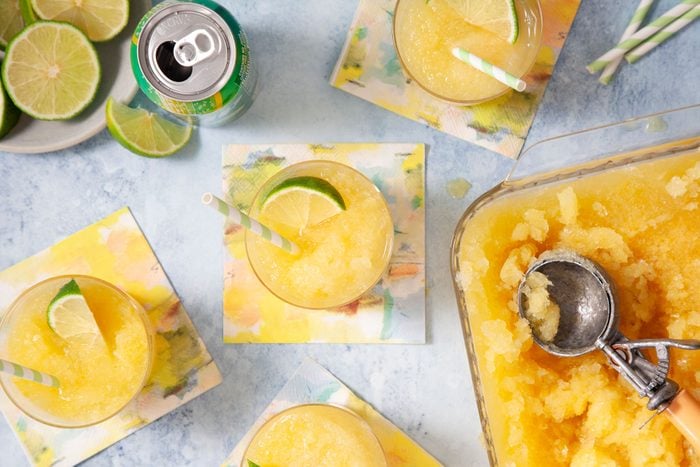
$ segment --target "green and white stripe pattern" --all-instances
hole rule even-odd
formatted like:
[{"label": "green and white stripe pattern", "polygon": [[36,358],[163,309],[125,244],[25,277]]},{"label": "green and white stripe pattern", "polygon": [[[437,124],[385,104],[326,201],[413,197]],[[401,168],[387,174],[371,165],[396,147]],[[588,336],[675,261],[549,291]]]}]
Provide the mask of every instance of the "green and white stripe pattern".
[{"label": "green and white stripe pattern", "polygon": [[[620,43],[633,35],[637,31],[644,20],[654,0],[641,0],[628,25],[621,36]],[[623,57],[618,57],[606,65],[599,79],[600,82],[607,85],[611,80]]]},{"label": "green and white stripe pattern", "polygon": [[623,56],[649,38],[700,3],[700,0],[684,0],[678,5],[677,5],[652,22],[647,26],[641,29],[625,40],[619,43],[612,49],[601,56],[587,66],[587,70],[591,73],[597,72],[603,69],[613,60]]},{"label": "green and white stripe pattern", "polygon": [[462,48],[456,47],[452,49],[452,54],[457,58],[478,70],[494,78],[504,84],[517,91],[521,92],[526,89],[526,83],[517,77],[473,54]]},{"label": "green and white stripe pattern", "polygon": [[629,63],[634,63],[646,54],[671,37],[677,32],[687,26],[692,22],[700,17],[700,6],[699,4],[669,25],[658,32],[645,42],[624,56]]},{"label": "green and white stripe pattern", "polygon": [[292,254],[298,254],[300,250],[298,246],[292,242],[266,226],[251,218],[236,208],[210,193],[205,193],[202,197],[202,203],[216,209],[231,220],[275,245]]},{"label": "green and white stripe pattern", "polygon": [[37,370],[30,369],[15,363],[0,359],[0,372],[7,373],[23,379],[29,380],[47,386],[58,388],[59,386],[59,382],[57,378],[51,375],[37,371]]}]

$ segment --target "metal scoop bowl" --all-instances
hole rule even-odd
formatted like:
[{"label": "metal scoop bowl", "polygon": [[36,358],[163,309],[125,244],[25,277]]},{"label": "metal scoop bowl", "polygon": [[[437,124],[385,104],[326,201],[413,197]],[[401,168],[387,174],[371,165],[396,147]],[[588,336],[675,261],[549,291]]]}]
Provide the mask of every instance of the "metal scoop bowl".
[{"label": "metal scoop bowl", "polygon": [[[678,384],[668,378],[670,363],[669,347],[675,347],[690,350],[700,349],[700,340],[652,339],[628,340],[618,329],[619,317],[613,282],[601,266],[587,258],[569,250],[553,250],[544,253],[529,267],[520,283],[517,294],[518,311],[521,317],[528,319],[528,295],[527,278],[535,271],[546,276],[550,283],[547,289],[550,299],[559,306],[560,316],[557,332],[549,343],[541,339],[531,321],[534,341],[547,352],[562,357],[574,357],[599,349],[605,353],[611,365],[636,389],[640,396],[649,398],[647,406],[650,410],[663,411],[693,445],[696,453],[700,455],[700,404],[687,392],[679,389]],[[642,354],[641,349],[655,348],[658,362],[653,363]]]}]

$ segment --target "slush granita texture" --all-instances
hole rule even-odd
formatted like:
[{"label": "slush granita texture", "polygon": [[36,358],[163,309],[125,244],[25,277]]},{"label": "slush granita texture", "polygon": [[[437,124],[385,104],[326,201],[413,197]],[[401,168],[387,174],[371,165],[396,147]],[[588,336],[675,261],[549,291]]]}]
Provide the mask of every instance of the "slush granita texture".
[{"label": "slush granita texture", "polygon": [[[517,315],[516,290],[528,266],[545,250],[570,249],[597,262],[610,274],[618,291],[621,332],[630,339],[667,337],[683,339],[698,338],[700,330],[700,154],[695,154],[629,165],[568,182],[520,191],[497,199],[481,207],[467,223],[460,242],[458,279],[463,287],[491,435],[499,465],[537,466],[548,465],[569,465],[576,466],[651,465],[688,466],[700,464],[681,435],[664,416],[656,416],[642,429],[638,428],[652,415],[634,389],[608,365],[601,351],[573,358],[554,357],[533,343],[529,323]],[[672,349],[670,377],[696,396],[700,396],[700,352]]]},{"label": "slush granita texture", "polygon": [[7,313],[13,313],[3,325],[4,354],[12,361],[58,377],[60,388],[49,387],[21,379],[3,380],[5,387],[13,387],[37,409],[32,415],[51,420],[70,425],[86,425],[100,421],[114,414],[132,399],[143,386],[151,365],[150,335],[140,311],[128,296],[100,281],[86,277],[77,277],[76,281],[99,327],[103,340],[95,341],[76,338],[64,339],[56,334],[47,322],[47,307],[58,291],[71,278],[57,278],[44,282],[23,295]]},{"label": "slush granita texture", "polygon": [[[408,72],[420,85],[436,96],[452,101],[463,102],[476,102],[497,96],[508,90],[507,86],[454,57],[451,52],[454,47],[460,47],[505,70],[518,78],[529,70],[535,60],[541,40],[539,30],[525,25],[523,20],[524,12],[521,2],[517,2],[519,15],[520,31],[517,41],[513,44],[494,33],[468,23],[449,0],[400,0],[397,7],[394,27],[395,41],[401,61]],[[522,3],[528,7],[536,1]]]},{"label": "slush granita texture", "polygon": [[243,458],[253,461],[260,466],[272,466],[303,467],[311,466],[324,467],[379,467],[386,466],[386,460],[380,444],[368,424],[351,412],[334,406],[314,405],[302,405],[284,411],[268,421],[254,437]]},{"label": "slush granita texture", "polygon": [[[263,283],[276,295],[291,304],[309,308],[323,308],[343,305],[359,297],[378,281],[386,268],[390,257],[393,240],[393,223],[384,198],[375,185],[360,173],[342,164],[324,161],[314,161],[291,166],[275,175],[260,192],[251,211],[252,216],[298,245],[301,251],[298,255],[291,254],[275,246],[257,235],[246,233],[246,244],[249,260],[254,270]],[[266,211],[258,211],[262,196],[288,177],[312,176],[327,181],[341,194],[345,204],[345,209],[322,222],[299,229],[281,222]]]}]

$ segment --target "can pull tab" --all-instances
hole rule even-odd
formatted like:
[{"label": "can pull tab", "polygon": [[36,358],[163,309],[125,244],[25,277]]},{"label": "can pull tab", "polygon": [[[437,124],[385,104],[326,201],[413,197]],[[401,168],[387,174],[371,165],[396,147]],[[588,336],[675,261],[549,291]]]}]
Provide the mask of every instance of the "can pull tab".
[{"label": "can pull tab", "polygon": [[204,29],[197,29],[184,37],[176,41],[173,52],[176,60],[180,65],[190,67],[210,57],[214,52],[214,39],[210,33]]}]

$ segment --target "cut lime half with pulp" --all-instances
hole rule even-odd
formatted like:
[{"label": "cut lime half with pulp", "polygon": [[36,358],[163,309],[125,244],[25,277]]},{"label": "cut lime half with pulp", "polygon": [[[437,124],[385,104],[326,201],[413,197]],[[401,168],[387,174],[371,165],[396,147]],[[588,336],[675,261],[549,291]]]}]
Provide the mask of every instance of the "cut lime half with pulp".
[{"label": "cut lime half with pulp", "polygon": [[75,116],[85,109],[94,99],[100,80],[101,72],[98,57],[93,45],[81,31],[66,23],[39,21],[28,26],[12,39],[8,46],[2,66],[2,80],[8,95],[20,110],[37,119],[46,120],[64,120]]},{"label": "cut lime half with pulp", "polygon": [[0,139],[4,136],[15,126],[18,121],[20,116],[20,112],[9,98],[5,92],[1,82],[0,83]]},{"label": "cut lime half with pulp", "polygon": [[92,41],[99,42],[106,41],[114,37],[127,25],[129,17],[129,0],[31,0],[32,7],[37,16],[44,20],[63,21],[72,24],[84,32]]},{"label": "cut lime half with pulp", "polygon": [[449,4],[461,14],[466,21],[472,24],[495,34],[512,44],[516,42],[519,34],[518,20],[514,0],[448,0]]},{"label": "cut lime half with pulp", "polygon": [[19,1],[17,0],[0,0],[0,50],[5,48],[9,42],[24,26],[24,22],[21,15]]},{"label": "cut lime half with pulp", "polygon": [[63,286],[49,304],[47,311],[47,319],[49,327],[60,337],[64,339],[70,339],[79,338],[88,342],[96,342],[103,341],[102,335],[98,325],[76,281],[72,279]]},{"label": "cut lime half with pulp", "polygon": [[346,206],[344,199],[337,189],[326,180],[310,176],[302,176],[288,179],[273,188],[264,199],[261,211],[264,216],[289,226],[300,231],[308,226],[317,224],[345,210]]},{"label": "cut lime half with pulp", "polygon": [[184,124],[177,124],[144,109],[138,108],[131,108],[116,101],[110,97],[106,105],[106,119],[109,132],[125,148],[139,155],[150,157],[162,157],[170,155],[183,148],[190,140],[193,126]]}]

